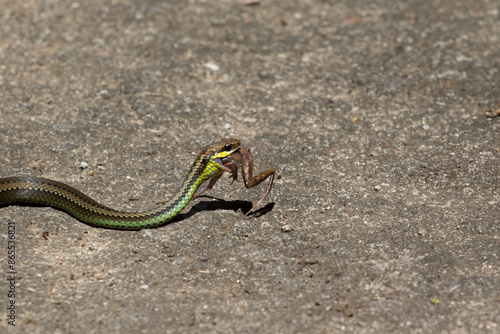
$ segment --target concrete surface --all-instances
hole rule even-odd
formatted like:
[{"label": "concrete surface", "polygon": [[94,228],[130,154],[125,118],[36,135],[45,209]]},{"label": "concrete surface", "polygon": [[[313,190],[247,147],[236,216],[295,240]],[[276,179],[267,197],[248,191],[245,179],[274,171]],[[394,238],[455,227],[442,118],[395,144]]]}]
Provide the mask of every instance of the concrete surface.
[{"label": "concrete surface", "polygon": [[8,226],[15,226],[15,328],[2,321],[0,332],[37,333],[492,333],[500,332],[500,117],[493,117],[500,108],[500,5],[497,0],[369,1],[341,1],[325,0],[265,1],[249,7],[242,1],[58,1],[5,1],[0,1],[0,177],[19,175],[45,176],[70,184],[108,206],[125,210],[146,210],[172,195],[187,171],[198,148],[222,137],[237,137],[253,151],[257,171],[275,167],[281,176],[262,210],[246,219],[243,214],[264,190],[264,185],[250,190],[224,179],[205,197],[194,200],[176,221],[157,229],[134,232],[96,229],[51,208],[8,207],[0,209],[1,232],[0,271],[4,282],[0,287],[2,319],[9,313]]}]

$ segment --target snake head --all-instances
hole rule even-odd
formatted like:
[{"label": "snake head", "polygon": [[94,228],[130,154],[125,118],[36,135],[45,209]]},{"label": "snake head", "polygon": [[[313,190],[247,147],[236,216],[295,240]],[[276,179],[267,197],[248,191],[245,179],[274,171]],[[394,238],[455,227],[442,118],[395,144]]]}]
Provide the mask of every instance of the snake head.
[{"label": "snake head", "polygon": [[214,155],[215,158],[221,159],[226,157],[233,153],[239,149],[241,144],[240,140],[236,139],[223,139],[213,144],[208,146],[212,146],[216,149],[216,153]]},{"label": "snake head", "polygon": [[199,173],[203,176],[204,180],[210,178],[224,171],[232,171],[224,166],[222,159],[230,155],[239,149],[241,144],[240,140],[236,139],[220,139],[222,140],[213,143],[203,148],[198,155],[198,157],[195,162],[195,164],[199,164],[200,168]]},{"label": "snake head", "polygon": [[210,146],[214,149],[214,153],[212,154],[211,159],[219,165],[222,170],[229,171],[231,170],[223,165],[222,159],[230,155],[239,149],[241,144],[240,140],[236,139],[222,139],[218,142],[214,143]]}]

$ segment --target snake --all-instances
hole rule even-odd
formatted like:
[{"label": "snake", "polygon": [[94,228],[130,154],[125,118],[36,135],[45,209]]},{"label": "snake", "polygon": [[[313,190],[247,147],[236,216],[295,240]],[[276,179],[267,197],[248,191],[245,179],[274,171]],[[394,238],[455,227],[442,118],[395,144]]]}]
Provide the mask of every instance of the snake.
[{"label": "snake", "polygon": [[232,171],[225,166],[223,160],[239,150],[241,143],[239,139],[223,139],[206,146],[198,153],[188,173],[177,192],[166,202],[154,209],[142,212],[126,212],[113,209],[101,204],[74,188],[64,183],[43,177],[19,176],[0,178],[0,207],[15,205],[42,206],[51,207],[63,211],[84,223],[94,226],[113,229],[134,230],[157,227],[170,221],[181,212],[192,199],[211,187],[216,182],[210,182],[208,186],[200,187],[206,180],[213,179],[217,180],[223,172]]}]

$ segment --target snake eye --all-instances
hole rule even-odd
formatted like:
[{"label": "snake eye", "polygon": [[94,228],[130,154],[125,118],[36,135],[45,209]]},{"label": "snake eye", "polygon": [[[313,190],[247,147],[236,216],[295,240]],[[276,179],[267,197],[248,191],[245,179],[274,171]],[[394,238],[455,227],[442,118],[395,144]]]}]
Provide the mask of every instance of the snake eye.
[{"label": "snake eye", "polygon": [[233,147],[232,146],[231,144],[225,144],[223,150],[226,151],[231,151]]}]

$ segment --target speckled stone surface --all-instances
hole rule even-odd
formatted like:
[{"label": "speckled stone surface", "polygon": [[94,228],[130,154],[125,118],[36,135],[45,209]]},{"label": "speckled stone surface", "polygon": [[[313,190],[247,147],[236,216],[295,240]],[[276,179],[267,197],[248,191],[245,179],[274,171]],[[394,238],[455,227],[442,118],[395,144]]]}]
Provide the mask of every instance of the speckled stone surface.
[{"label": "speckled stone surface", "polygon": [[15,328],[7,324],[9,281],[0,284],[1,333],[388,333],[496,333],[500,332],[500,117],[492,117],[500,107],[500,6],[498,1],[337,1],[329,0],[265,1],[248,7],[243,1],[85,1],[0,1],[0,177],[20,175],[45,176],[71,185],[104,204],[121,210],[146,210],[175,193],[199,148],[222,137],[236,137],[252,150],[256,171],[275,167],[281,176],[261,211],[246,218],[244,213],[263,193],[265,185],[248,190],[223,178],[206,196],[194,200],[175,221],[161,228],[132,232],[93,228],[51,208],[11,207],[0,208],[0,274],[8,278],[9,226],[15,226]]}]

